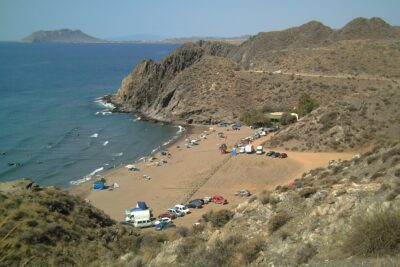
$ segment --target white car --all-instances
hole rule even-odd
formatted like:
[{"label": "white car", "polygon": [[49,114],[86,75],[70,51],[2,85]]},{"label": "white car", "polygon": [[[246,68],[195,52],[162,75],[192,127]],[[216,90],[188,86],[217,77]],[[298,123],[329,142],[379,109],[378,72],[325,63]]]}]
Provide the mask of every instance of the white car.
[{"label": "white car", "polygon": [[162,222],[170,223],[173,221],[169,218],[165,217],[161,218],[160,219],[155,221],[154,224],[155,225],[157,225]]},{"label": "white car", "polygon": [[178,204],[176,205],[175,206],[175,210],[176,210],[184,214],[185,214],[185,215],[190,213],[190,210],[186,207],[184,205]]},{"label": "white car", "polygon": [[177,217],[181,217],[185,215],[185,214],[179,211],[174,208],[171,208],[166,211],[173,214]]},{"label": "white car", "polygon": [[262,155],[263,153],[263,146],[257,146],[256,150],[256,154],[258,155]]},{"label": "white car", "polygon": [[261,131],[260,133],[259,131],[259,135],[262,136],[266,136],[266,132],[265,131]]},{"label": "white car", "polygon": [[206,204],[210,202],[212,202],[212,197],[206,196],[205,197],[204,196],[202,200],[204,201],[204,204]]},{"label": "white car", "polygon": [[245,147],[243,146],[242,145],[239,149],[239,153],[245,153]]}]

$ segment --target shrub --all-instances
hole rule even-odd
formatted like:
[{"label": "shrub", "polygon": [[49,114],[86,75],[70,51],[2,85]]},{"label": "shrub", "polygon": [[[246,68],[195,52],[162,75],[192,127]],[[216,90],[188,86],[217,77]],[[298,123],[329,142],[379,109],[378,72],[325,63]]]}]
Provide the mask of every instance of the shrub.
[{"label": "shrub", "polygon": [[312,195],[318,191],[314,188],[309,187],[307,188],[302,189],[299,193],[300,196],[304,198],[308,198]]},{"label": "shrub", "polygon": [[382,210],[384,209],[376,209],[373,213],[357,215],[352,219],[349,230],[345,234],[342,249],[354,255],[380,255],[396,253],[400,253],[400,210],[398,206],[397,208]]},{"label": "shrub", "polygon": [[276,231],[288,222],[291,218],[291,216],[287,213],[282,211],[282,212],[276,214],[272,216],[269,220],[268,225],[268,229],[270,233],[272,233]]},{"label": "shrub", "polygon": [[295,260],[297,264],[303,264],[308,262],[317,252],[315,248],[312,245],[308,244],[301,244],[297,249],[295,253]]},{"label": "shrub", "polygon": [[262,127],[266,127],[271,126],[271,124],[270,120],[267,116],[260,112],[255,111],[252,111],[243,113],[240,119],[244,124],[253,126]]},{"label": "shrub", "polygon": [[234,214],[232,211],[223,209],[225,210],[220,210],[216,212],[215,212],[211,210],[211,211],[202,215],[203,219],[207,222],[211,222],[212,226],[218,228],[219,228],[223,227],[226,223],[230,221]]},{"label": "shrub", "polygon": [[300,96],[297,109],[300,116],[302,117],[309,113],[315,109],[319,107],[317,100],[313,99],[308,93],[304,93]]}]

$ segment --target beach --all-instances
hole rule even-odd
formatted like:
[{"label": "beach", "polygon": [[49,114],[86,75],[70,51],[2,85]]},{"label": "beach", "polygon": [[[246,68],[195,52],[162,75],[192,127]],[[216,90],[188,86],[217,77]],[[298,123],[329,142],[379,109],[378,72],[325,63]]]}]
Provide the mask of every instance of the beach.
[{"label": "beach", "polygon": [[[183,133],[168,149],[170,156],[156,152],[152,161],[133,163],[141,170],[132,171],[122,166],[107,172],[103,175],[106,179],[109,186],[116,182],[120,187],[110,190],[91,190],[92,181],[72,188],[71,192],[85,199],[117,221],[124,221],[124,209],[135,207],[137,201],[145,201],[152,210],[155,217],[177,204],[185,204],[188,200],[208,196],[220,195],[226,198],[229,202],[226,206],[210,203],[197,210],[191,210],[192,214],[175,220],[175,224],[181,226],[191,226],[200,219],[202,214],[210,210],[216,210],[224,208],[231,208],[247,199],[233,194],[240,189],[248,189],[253,195],[265,190],[272,189],[279,185],[285,185],[297,178],[301,177],[302,173],[314,168],[325,166],[332,160],[345,159],[351,158],[356,153],[325,153],[297,152],[277,150],[289,154],[287,159],[271,158],[265,155],[247,154],[238,154],[234,156],[230,153],[222,154],[219,150],[218,145],[226,142],[229,152],[240,139],[251,135],[257,131],[244,126],[238,131],[234,131],[228,128],[194,126],[188,131]],[[266,142],[270,136],[263,136],[252,143],[254,147]],[[186,148],[188,138],[200,140],[197,145]],[[220,131],[224,137],[219,136]],[[145,175],[150,179],[144,179]]]}]

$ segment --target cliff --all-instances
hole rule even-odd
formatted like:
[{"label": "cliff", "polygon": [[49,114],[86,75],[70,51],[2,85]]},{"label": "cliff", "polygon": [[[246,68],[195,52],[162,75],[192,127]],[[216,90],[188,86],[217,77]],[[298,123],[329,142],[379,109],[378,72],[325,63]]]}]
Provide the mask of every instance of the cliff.
[{"label": "cliff", "polygon": [[79,30],[61,29],[62,30],[46,31],[37,31],[22,39],[23,42],[34,43],[103,43],[108,42],[88,35]]}]

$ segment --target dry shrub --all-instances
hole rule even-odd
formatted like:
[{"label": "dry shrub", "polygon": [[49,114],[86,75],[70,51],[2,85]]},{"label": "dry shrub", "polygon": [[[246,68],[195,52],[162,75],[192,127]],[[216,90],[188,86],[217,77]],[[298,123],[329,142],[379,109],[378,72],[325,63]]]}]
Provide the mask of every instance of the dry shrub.
[{"label": "dry shrub", "polygon": [[305,188],[300,191],[299,190],[299,195],[304,198],[308,198],[312,195],[318,191],[314,188],[310,187],[306,188]]},{"label": "dry shrub", "polygon": [[344,241],[342,247],[343,251],[349,252],[352,255],[379,255],[400,253],[400,208],[398,207],[391,209],[378,209],[372,213],[359,215],[355,216],[352,220],[349,231],[345,232]]},{"label": "dry shrub", "polygon": [[202,216],[206,223],[207,222],[211,222],[212,226],[217,228],[221,228],[222,227],[233,217],[234,214],[235,213],[229,210],[224,209],[216,212],[212,211],[212,210],[206,213]]},{"label": "dry shrub", "polygon": [[308,244],[301,244],[297,249],[295,253],[295,262],[298,264],[303,264],[308,262],[317,252],[315,248],[312,245]]},{"label": "dry shrub", "polygon": [[268,229],[270,233],[272,233],[276,231],[288,222],[291,218],[291,216],[286,212],[282,211],[272,216],[269,220],[268,225]]}]

